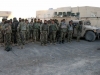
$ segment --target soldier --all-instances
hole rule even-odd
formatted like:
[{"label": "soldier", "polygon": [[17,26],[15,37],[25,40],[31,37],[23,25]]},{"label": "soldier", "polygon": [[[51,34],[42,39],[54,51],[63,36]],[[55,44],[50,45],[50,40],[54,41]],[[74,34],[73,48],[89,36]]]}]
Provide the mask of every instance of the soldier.
[{"label": "soldier", "polygon": [[4,46],[3,42],[4,44],[4,27],[5,19],[2,19],[2,22],[0,24],[0,40],[1,46]]},{"label": "soldier", "polygon": [[20,38],[19,43],[19,47],[20,45],[22,49],[24,44],[25,46],[26,40],[26,25],[24,21],[24,19],[22,19],[22,20],[19,24],[17,28],[18,32],[19,31],[20,36],[19,40]]},{"label": "soldier", "polygon": [[29,26],[30,38],[32,42],[33,36],[33,20],[32,18],[30,24],[29,22]]},{"label": "soldier", "polygon": [[41,25],[40,29],[41,37],[40,35],[41,39],[40,37],[41,41],[41,45],[47,45],[47,40],[49,31],[49,27],[46,20],[45,19],[44,24]]},{"label": "soldier", "polygon": [[13,44],[17,44],[17,30],[18,22],[16,18],[13,18],[13,22],[11,26],[12,30],[12,40]]},{"label": "soldier", "polygon": [[40,24],[39,25],[38,21],[34,20],[33,29],[33,40],[35,43],[38,39],[39,41],[39,36]]},{"label": "soldier", "polygon": [[67,25],[65,21],[65,20],[64,18],[61,22],[59,27],[60,31],[60,39],[59,43],[64,43],[65,42],[65,38],[67,31]]},{"label": "soldier", "polygon": [[51,29],[50,34],[50,41],[51,45],[53,42],[55,45],[56,41],[56,33],[58,29],[57,25],[52,19],[52,22],[49,27],[50,31]]},{"label": "soldier", "polygon": [[82,22],[80,20],[79,23],[76,27],[77,33],[77,42],[81,41],[80,40],[82,29]]},{"label": "soldier", "polygon": [[25,21],[26,27],[26,43],[30,42],[29,41],[29,36],[30,34],[29,29],[29,25],[28,20]]},{"label": "soldier", "polygon": [[72,21],[69,21],[69,25],[67,26],[68,36],[68,42],[71,42],[72,40],[73,28]]},{"label": "soldier", "polygon": [[4,26],[4,37],[5,49],[6,51],[10,51],[12,49],[11,46],[11,34],[12,32],[11,27],[11,23],[9,19],[7,22],[6,20],[6,24]]}]

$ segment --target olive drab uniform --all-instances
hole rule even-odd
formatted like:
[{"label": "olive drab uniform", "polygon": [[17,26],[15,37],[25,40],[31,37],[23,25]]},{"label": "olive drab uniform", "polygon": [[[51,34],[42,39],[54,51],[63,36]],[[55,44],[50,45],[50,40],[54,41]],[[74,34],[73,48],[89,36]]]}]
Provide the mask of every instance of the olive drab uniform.
[{"label": "olive drab uniform", "polygon": [[72,37],[73,31],[73,25],[70,25],[70,23],[67,27],[68,36],[67,41],[70,42],[72,41]]},{"label": "olive drab uniform", "polygon": [[4,27],[4,23],[0,23],[0,43],[3,43],[3,38],[4,32],[3,34]]},{"label": "olive drab uniform", "polygon": [[33,25],[33,40],[35,43],[38,39],[39,41],[39,35],[40,23],[35,22]]},{"label": "olive drab uniform", "polygon": [[33,37],[33,22],[30,22],[29,24],[29,28],[30,36],[29,36],[32,41]]},{"label": "olive drab uniform", "polygon": [[4,37],[5,49],[7,51],[11,50],[11,32],[12,34],[11,25],[7,23],[4,25]]},{"label": "olive drab uniform", "polygon": [[82,30],[82,26],[83,25],[79,24],[76,26],[77,34],[77,41],[80,41],[81,34]]},{"label": "olive drab uniform", "polygon": [[26,23],[26,40],[28,43],[30,35],[29,27],[29,23]]},{"label": "olive drab uniform", "polygon": [[0,42],[1,44],[4,43],[4,23],[2,21],[0,24]]},{"label": "olive drab uniform", "polygon": [[24,45],[26,42],[26,26],[25,22],[20,22],[17,29],[18,29],[20,36],[19,45]]},{"label": "olive drab uniform", "polygon": [[60,42],[64,43],[66,34],[67,32],[67,24],[65,22],[61,22],[59,27],[60,31],[60,36],[61,34],[60,38]]},{"label": "olive drab uniform", "polygon": [[13,44],[16,44],[17,42],[17,30],[18,22],[15,18],[14,20],[11,27],[12,27],[12,40]]},{"label": "olive drab uniform", "polygon": [[50,43],[54,43],[55,45],[56,39],[56,33],[58,29],[57,24],[55,22],[54,24],[50,24],[49,28],[50,30]]},{"label": "olive drab uniform", "polygon": [[45,23],[41,25],[40,28],[40,35],[41,45],[44,45],[42,44],[46,45],[47,43],[49,30],[49,27],[47,23]]}]

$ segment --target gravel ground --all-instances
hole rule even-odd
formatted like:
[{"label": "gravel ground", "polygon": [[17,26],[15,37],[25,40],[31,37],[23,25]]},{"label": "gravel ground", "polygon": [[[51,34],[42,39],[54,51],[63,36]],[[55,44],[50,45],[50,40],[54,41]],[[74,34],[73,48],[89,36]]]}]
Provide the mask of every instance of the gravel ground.
[{"label": "gravel ground", "polygon": [[40,46],[40,43],[30,43],[25,45],[24,49],[17,49],[17,46],[13,47],[13,50],[9,52],[7,52],[3,50],[5,48],[1,47],[0,50],[0,75],[100,75],[100,50],[97,50],[98,47],[100,47],[100,40],[97,40],[93,42],[89,42],[82,40],[80,41],[82,42],[76,42],[74,39],[73,42],[69,43],[62,44],[50,45],[49,44],[46,46]]}]

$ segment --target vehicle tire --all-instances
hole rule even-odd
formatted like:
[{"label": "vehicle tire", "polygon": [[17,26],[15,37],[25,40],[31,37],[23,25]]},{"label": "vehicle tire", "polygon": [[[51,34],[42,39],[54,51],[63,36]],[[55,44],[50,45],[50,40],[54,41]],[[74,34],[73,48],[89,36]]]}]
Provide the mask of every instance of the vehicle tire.
[{"label": "vehicle tire", "polygon": [[86,32],[85,37],[86,40],[91,42],[94,41],[95,41],[96,37],[95,33],[91,31],[87,31],[89,32]]}]

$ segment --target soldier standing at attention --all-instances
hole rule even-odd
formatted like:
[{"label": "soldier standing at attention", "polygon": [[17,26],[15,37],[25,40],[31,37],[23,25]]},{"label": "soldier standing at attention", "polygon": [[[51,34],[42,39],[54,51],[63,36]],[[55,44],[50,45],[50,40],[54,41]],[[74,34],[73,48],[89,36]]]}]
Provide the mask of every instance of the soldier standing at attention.
[{"label": "soldier standing at attention", "polygon": [[29,43],[29,34],[30,36],[29,28],[29,24],[28,20],[25,21],[26,27],[26,43]]},{"label": "soldier standing at attention", "polygon": [[26,25],[24,21],[24,19],[22,19],[22,20],[19,24],[17,29],[20,30],[19,34],[20,34],[19,46],[21,46],[22,49],[24,44],[25,46],[26,40]]},{"label": "soldier standing at attention", "polygon": [[61,34],[60,38],[60,42],[58,43],[64,43],[65,42],[65,38],[67,31],[67,25],[65,21],[65,20],[64,18],[60,24],[59,29],[60,27],[60,36]]},{"label": "soldier standing at attention", "polygon": [[56,33],[58,29],[57,25],[52,19],[52,22],[49,27],[50,30],[51,28],[50,37],[50,41],[51,45],[53,42],[55,46],[56,40]]},{"label": "soldier standing at attention", "polygon": [[13,44],[17,44],[17,30],[18,22],[16,18],[13,18],[13,22],[11,26],[12,30],[12,40]]},{"label": "soldier standing at attention", "polygon": [[71,42],[72,40],[73,28],[72,21],[69,21],[69,25],[67,26],[68,36],[68,42]]},{"label": "soldier standing at attention", "polygon": [[33,39],[33,19],[31,19],[31,22],[29,23],[29,27],[30,37],[29,35],[31,42]]},{"label": "soldier standing at attention", "polygon": [[4,44],[4,27],[5,19],[2,19],[2,22],[0,24],[0,40],[1,46],[4,46],[3,42]]},{"label": "soldier standing at attention", "polygon": [[81,41],[80,40],[82,29],[82,22],[80,20],[79,23],[76,27],[77,33],[77,42]]},{"label": "soldier standing at attention", "polygon": [[49,27],[46,20],[45,19],[44,24],[41,25],[40,29],[41,37],[40,35],[41,39],[40,37],[41,41],[41,45],[47,45],[48,34],[49,32]]},{"label": "soldier standing at attention", "polygon": [[40,27],[40,23],[37,23],[39,22],[35,20],[33,26],[33,38],[35,43],[38,39],[39,41],[39,33]]},{"label": "soldier standing at attention", "polygon": [[4,26],[4,37],[5,49],[6,51],[10,51],[12,49],[11,46],[11,35],[12,31],[11,28],[11,23],[9,19],[8,22],[7,20]]}]

